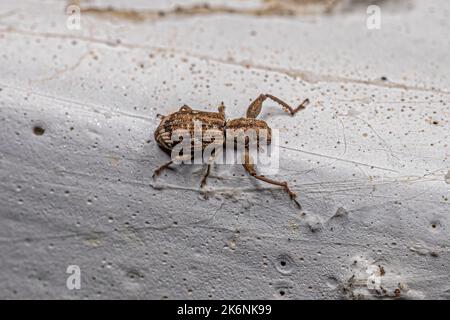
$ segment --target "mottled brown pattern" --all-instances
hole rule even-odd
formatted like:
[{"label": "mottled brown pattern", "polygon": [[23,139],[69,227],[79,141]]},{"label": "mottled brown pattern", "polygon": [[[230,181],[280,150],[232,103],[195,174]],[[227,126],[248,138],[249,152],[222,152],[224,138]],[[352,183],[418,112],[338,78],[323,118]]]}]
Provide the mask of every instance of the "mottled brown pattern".
[{"label": "mottled brown pattern", "polygon": [[[205,136],[205,132],[214,129],[223,142],[225,142],[226,129],[237,130],[241,129],[245,132],[249,130],[255,130],[259,141],[260,133],[262,129],[267,130],[267,143],[271,143],[271,129],[265,121],[255,119],[260,113],[262,108],[262,104],[266,99],[270,99],[282,106],[285,111],[290,113],[292,116],[305,107],[309,100],[305,99],[297,108],[293,108],[279,98],[269,94],[261,94],[248,106],[245,118],[240,118],[226,121],[223,102],[219,107],[217,112],[207,112],[195,110],[185,105],[181,107],[179,111],[165,116],[159,116],[163,119],[154,133],[155,139],[160,147],[165,151],[170,154],[171,150],[182,141],[176,141],[172,142],[172,134],[179,129],[188,130],[191,138],[192,152],[196,136],[194,133],[196,125],[195,122],[200,121],[202,125],[201,139],[202,149],[203,150],[214,141],[213,137]],[[287,182],[281,182],[258,175],[254,167],[253,162],[249,154],[248,141],[246,137],[245,152],[245,161],[243,165],[245,169],[250,175],[259,180],[275,185],[283,187],[295,204],[300,207],[300,204],[295,200],[296,194],[290,190]],[[155,169],[153,177],[155,177],[172,164],[172,160]],[[207,170],[201,181],[201,189],[206,183],[206,179],[209,175],[211,168],[211,164],[207,162]]]},{"label": "mottled brown pattern", "polygon": [[[241,118],[237,119],[230,120],[226,122],[226,130],[238,130],[242,129],[245,131],[249,129],[255,130],[259,143],[259,137],[264,136],[259,130],[265,130],[267,136],[266,138],[269,145],[271,142],[271,129],[265,121],[255,119],[251,118]],[[224,133],[227,134],[227,131]]]}]

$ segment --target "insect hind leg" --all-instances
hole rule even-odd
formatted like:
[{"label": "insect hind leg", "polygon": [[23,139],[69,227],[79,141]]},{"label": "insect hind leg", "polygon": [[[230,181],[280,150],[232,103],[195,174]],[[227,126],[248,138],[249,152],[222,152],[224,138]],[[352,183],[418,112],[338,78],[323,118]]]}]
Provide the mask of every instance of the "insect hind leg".
[{"label": "insect hind leg", "polygon": [[296,199],[297,195],[293,192],[292,192],[287,183],[288,182],[281,182],[264,177],[265,176],[258,175],[256,171],[249,155],[247,150],[245,154],[245,160],[243,165],[246,171],[254,178],[267,183],[283,187],[284,191],[288,194],[290,198],[297,206],[297,207],[301,209],[301,205],[300,204]]}]

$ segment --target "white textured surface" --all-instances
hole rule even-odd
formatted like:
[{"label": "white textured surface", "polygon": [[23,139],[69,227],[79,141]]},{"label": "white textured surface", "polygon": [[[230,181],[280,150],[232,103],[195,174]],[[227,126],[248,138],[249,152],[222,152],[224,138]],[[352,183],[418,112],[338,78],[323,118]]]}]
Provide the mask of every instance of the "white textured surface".
[{"label": "white textured surface", "polygon": [[[157,16],[154,12],[172,10],[177,3],[187,7],[197,1],[81,1],[81,9],[113,7],[108,11],[87,10],[82,16],[82,30],[67,30],[64,1],[3,1],[0,7],[0,298],[340,298],[388,298],[396,294],[406,298],[450,298],[450,202],[449,122],[450,118],[450,4],[446,1],[382,1],[382,30],[367,30],[365,1],[344,1],[330,14],[323,14],[321,5],[305,7],[302,1],[285,1],[281,3],[297,9],[295,17],[267,12],[258,17],[248,12],[265,5],[255,1],[211,1],[210,12]],[[307,96],[312,103],[295,117],[289,117],[268,102],[261,117],[281,131],[281,167],[278,176],[294,185],[304,210],[298,211],[279,189],[250,180],[241,167],[216,166],[208,183],[209,199],[205,199],[198,190],[202,167],[182,166],[152,182],[152,170],[168,159],[151,138],[158,123],[156,113],[171,113],[185,103],[200,110],[214,109],[223,100],[228,118],[243,116],[248,103],[260,93],[273,93],[294,104]],[[79,265],[82,273],[81,290],[70,291],[65,287],[67,265]],[[35,124],[45,128],[42,136],[32,134]],[[381,274],[381,288],[369,284]],[[214,9],[224,5],[233,8],[229,13]]]}]

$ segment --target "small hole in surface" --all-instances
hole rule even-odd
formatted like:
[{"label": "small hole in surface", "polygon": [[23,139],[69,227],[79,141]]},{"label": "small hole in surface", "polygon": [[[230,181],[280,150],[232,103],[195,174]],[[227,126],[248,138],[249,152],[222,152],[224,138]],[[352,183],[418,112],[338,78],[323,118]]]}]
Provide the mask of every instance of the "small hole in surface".
[{"label": "small hole in surface", "polygon": [[280,290],[279,293],[282,297],[283,296],[285,295],[285,291],[284,290]]},{"label": "small hole in surface", "polygon": [[44,134],[45,130],[45,129],[40,126],[34,126],[33,129],[33,133],[36,135],[40,136]]},{"label": "small hole in surface", "polygon": [[282,266],[286,266],[286,262],[284,261],[280,261],[280,265]]}]

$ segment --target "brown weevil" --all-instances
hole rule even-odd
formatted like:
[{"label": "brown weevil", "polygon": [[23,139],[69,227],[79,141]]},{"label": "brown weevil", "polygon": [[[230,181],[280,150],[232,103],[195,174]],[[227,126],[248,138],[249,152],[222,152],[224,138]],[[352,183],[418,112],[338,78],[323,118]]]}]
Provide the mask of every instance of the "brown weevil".
[{"label": "brown weevil", "polygon": [[[267,99],[271,99],[277,103],[287,112],[292,116],[305,107],[309,103],[309,99],[305,99],[297,108],[293,108],[280,99],[270,94],[261,94],[247,107],[246,117],[230,120],[225,120],[225,108],[222,102],[218,108],[218,112],[209,112],[194,110],[184,104],[178,111],[166,116],[158,115],[161,119],[161,122],[155,131],[154,136],[157,143],[164,151],[170,154],[177,142],[172,141],[172,134],[175,130],[182,129],[186,130],[193,136],[194,121],[201,121],[202,125],[202,130],[214,130],[218,131],[224,136],[227,129],[243,129],[244,131],[249,129],[256,130],[264,129],[269,132],[268,143],[270,143],[270,135],[271,129],[265,121],[256,119],[261,111],[263,102]],[[248,150],[246,150],[243,166],[248,173],[255,178],[267,183],[283,187],[293,201],[300,207],[300,205],[296,200],[296,194],[290,190],[287,182],[280,182],[266,177],[257,173],[249,155]],[[153,179],[173,163],[173,159],[154,170]],[[203,189],[210,172],[211,164],[208,162],[206,172],[202,178],[200,186]],[[211,141],[202,141],[201,148],[205,149]]]}]

